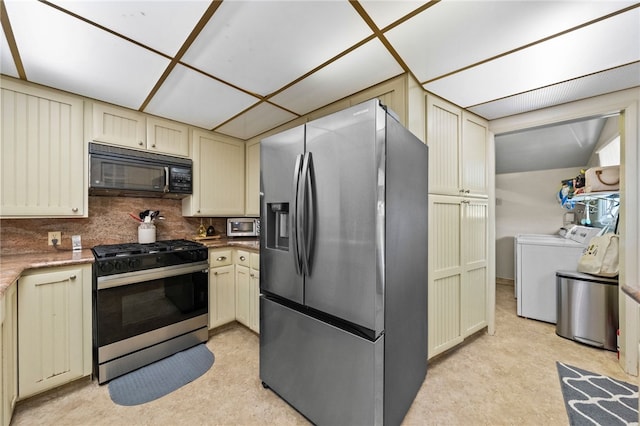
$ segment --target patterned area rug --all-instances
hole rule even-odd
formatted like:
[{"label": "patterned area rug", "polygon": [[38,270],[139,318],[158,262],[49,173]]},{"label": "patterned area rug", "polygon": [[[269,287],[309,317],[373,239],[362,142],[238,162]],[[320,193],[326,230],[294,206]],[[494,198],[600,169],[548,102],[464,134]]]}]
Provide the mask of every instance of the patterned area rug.
[{"label": "patterned area rug", "polygon": [[638,386],[584,370],[565,364],[557,362],[557,367],[570,425],[600,425],[604,426],[623,425],[638,425]]},{"label": "patterned area rug", "polygon": [[127,406],[139,405],[159,398],[189,383],[207,372],[214,363],[214,356],[204,343],[175,354],[112,380],[108,383],[110,398],[117,404]]}]

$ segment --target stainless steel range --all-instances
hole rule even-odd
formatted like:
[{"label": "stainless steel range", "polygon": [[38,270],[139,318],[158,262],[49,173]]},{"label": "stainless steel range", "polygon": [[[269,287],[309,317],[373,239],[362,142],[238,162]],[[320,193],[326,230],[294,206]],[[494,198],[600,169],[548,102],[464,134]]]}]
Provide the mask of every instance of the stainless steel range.
[{"label": "stainless steel range", "polygon": [[94,372],[100,384],[126,373],[208,340],[208,248],[198,243],[186,240],[167,240],[149,244],[136,244],[100,245],[92,249],[96,260],[93,268]]}]

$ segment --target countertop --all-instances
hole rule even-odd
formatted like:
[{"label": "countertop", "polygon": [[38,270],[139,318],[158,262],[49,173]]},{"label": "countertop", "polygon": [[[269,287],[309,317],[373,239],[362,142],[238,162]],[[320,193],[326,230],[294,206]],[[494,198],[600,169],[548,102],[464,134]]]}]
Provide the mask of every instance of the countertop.
[{"label": "countertop", "polygon": [[70,250],[52,250],[51,251],[0,256],[0,295],[3,295],[5,290],[17,280],[25,270],[52,267],[64,266],[89,263],[94,263],[94,256],[90,249],[85,249],[74,252]]},{"label": "countertop", "polygon": [[[8,287],[12,285],[26,270],[33,269],[64,266],[90,263],[94,263],[94,257],[91,249],[85,249],[75,252],[68,250],[55,250],[53,249],[49,251],[17,254],[0,256],[0,296],[2,296]],[[209,248],[222,248],[227,247],[248,249],[254,251],[259,251],[259,242],[256,238],[250,239],[230,239],[222,238],[214,240],[203,240],[199,242]]]}]

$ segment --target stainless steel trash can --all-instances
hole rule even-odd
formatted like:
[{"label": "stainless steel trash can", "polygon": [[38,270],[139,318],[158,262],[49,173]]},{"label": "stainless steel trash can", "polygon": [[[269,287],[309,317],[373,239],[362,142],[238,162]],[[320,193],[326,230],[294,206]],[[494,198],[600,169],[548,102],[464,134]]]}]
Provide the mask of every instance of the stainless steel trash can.
[{"label": "stainless steel trash can", "polygon": [[556,332],[559,336],[574,340],[585,344],[598,347],[612,351],[617,351],[618,307],[618,278],[608,278],[595,276],[572,271],[556,271],[557,317]]}]

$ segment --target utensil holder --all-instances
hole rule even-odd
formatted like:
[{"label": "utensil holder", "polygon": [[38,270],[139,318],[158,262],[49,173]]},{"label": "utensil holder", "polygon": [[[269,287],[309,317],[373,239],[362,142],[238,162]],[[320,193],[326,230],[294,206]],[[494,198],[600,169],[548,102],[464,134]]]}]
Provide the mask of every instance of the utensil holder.
[{"label": "utensil holder", "polygon": [[156,242],[156,226],[151,223],[141,223],[138,228],[138,240],[140,244],[152,243]]}]

